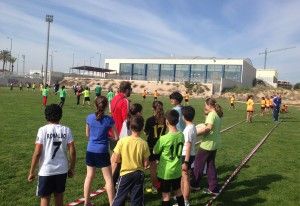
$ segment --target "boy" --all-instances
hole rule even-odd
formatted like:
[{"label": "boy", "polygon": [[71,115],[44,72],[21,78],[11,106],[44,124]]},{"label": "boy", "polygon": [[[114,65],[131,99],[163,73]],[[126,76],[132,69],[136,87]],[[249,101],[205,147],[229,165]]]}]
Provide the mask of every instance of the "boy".
[{"label": "boy", "polygon": [[90,104],[90,91],[88,87],[85,87],[85,90],[81,93],[84,95],[83,104],[84,106],[86,101],[88,104],[89,106]]},{"label": "boy", "polygon": [[154,98],[154,101],[157,101],[158,97],[158,93],[156,89],[153,94]]},{"label": "boy", "polygon": [[182,112],[186,126],[183,132],[184,136],[184,144],[182,154],[182,169],[181,188],[185,202],[185,206],[189,206],[190,184],[190,176],[189,174],[191,169],[191,165],[193,164],[195,157],[196,153],[195,152],[195,147],[197,135],[197,131],[195,125],[193,124],[193,120],[195,116],[195,109],[190,106],[186,106],[182,108]]},{"label": "boy", "polygon": [[144,91],[142,95],[143,99],[143,101],[145,101],[147,93],[145,88]]},{"label": "boy", "polygon": [[106,96],[108,100],[109,109],[109,113],[111,113],[111,102],[113,98],[115,95],[112,89],[110,87],[108,94],[107,92],[107,96]]},{"label": "boy", "polygon": [[47,104],[47,98],[49,94],[49,90],[48,85],[47,83],[44,88],[42,90],[43,102],[43,106],[46,106]]},{"label": "boy", "polygon": [[59,88],[58,94],[59,92],[60,101],[59,106],[62,108],[65,102],[66,94],[67,94],[66,91],[65,86],[62,86],[60,90]]},{"label": "boy", "polygon": [[36,86],[34,82],[32,85],[33,92],[35,92],[35,88]]},{"label": "boy", "polygon": [[132,134],[131,136],[125,137],[119,140],[114,150],[112,158],[112,164],[121,163],[120,177],[118,181],[118,185],[116,195],[113,202],[112,206],[117,206],[124,205],[128,194],[130,193],[131,205],[144,205],[144,196],[143,192],[144,188],[143,184],[144,182],[144,170],[149,164],[148,158],[150,154],[147,142],[140,137],[141,132],[144,126],[144,120],[142,116],[136,114],[130,121],[130,127]]},{"label": "boy", "polygon": [[189,105],[189,97],[190,99],[189,93],[190,92],[186,91],[185,98],[185,105]]},{"label": "boy", "polygon": [[182,107],[181,103],[183,99],[183,96],[177,91],[176,91],[172,93],[169,97],[172,105],[174,106],[173,109],[177,111],[179,115],[179,120],[177,126],[176,124],[177,130],[178,130],[182,132],[183,132],[184,128],[185,128],[185,124],[183,118],[181,109]]},{"label": "boy", "polygon": [[230,108],[235,110],[235,97],[233,94],[230,98]]},{"label": "boy", "polygon": [[[40,204],[42,206],[46,206],[50,205],[50,198],[52,193],[54,193],[55,203],[56,206],[63,206],[63,194],[65,190],[66,180],[67,176],[72,177],[73,178],[76,158],[76,154],[75,147],[71,131],[69,128],[59,124],[59,122],[62,116],[62,109],[56,104],[51,104],[46,107],[45,112],[45,117],[49,124],[39,128],[36,140],[34,152],[32,158],[31,166],[28,177],[28,181],[32,182],[35,177],[35,171],[37,163],[39,162],[38,184],[37,189],[37,196],[41,197]],[[69,150],[70,160],[70,164],[68,163],[67,150]]]},{"label": "boy", "polygon": [[162,206],[170,206],[170,195],[171,191],[174,191],[179,206],[184,206],[184,199],[181,190],[180,186],[181,182],[181,161],[182,151],[184,143],[184,138],[183,133],[177,130],[176,126],[179,120],[179,115],[176,110],[172,110],[166,113],[166,124],[168,128],[169,132],[167,134],[160,137],[155,145],[153,150],[153,154],[160,154],[159,164],[158,162],[157,177],[161,184],[160,189],[162,193]]},{"label": "boy", "polygon": [[265,97],[262,97],[261,100],[261,115],[262,117],[265,113],[266,109],[266,101]]},{"label": "boy", "polygon": [[95,93],[96,97],[100,96],[102,91],[102,88],[98,82],[95,88]]}]

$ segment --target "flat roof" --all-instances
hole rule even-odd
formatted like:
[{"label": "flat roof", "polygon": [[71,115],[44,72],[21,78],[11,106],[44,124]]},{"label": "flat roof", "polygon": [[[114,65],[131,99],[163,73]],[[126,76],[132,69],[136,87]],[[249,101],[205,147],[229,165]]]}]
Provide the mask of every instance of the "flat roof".
[{"label": "flat roof", "polygon": [[86,66],[78,66],[76,67],[71,67],[72,71],[73,69],[78,70],[91,71],[104,73],[106,72],[110,73],[111,72],[115,72],[115,70],[112,70],[98,67]]}]

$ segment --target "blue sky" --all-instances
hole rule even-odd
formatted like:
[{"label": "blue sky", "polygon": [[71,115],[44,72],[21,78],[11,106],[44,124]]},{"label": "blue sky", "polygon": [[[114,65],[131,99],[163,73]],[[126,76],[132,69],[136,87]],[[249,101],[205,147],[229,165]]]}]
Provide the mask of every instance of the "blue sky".
[{"label": "blue sky", "polygon": [[267,48],[271,50],[295,46],[297,48],[269,54],[267,64],[268,68],[276,68],[279,72],[279,79],[295,82],[300,82],[300,68],[299,64],[300,50],[300,0],[163,0],[63,0],[0,0],[0,49],[10,49],[10,41],[7,36],[13,38],[13,55],[26,54],[26,69],[40,69],[45,60],[46,38],[47,26],[44,19],[46,14],[54,14],[54,21],[51,27],[50,52],[54,50],[54,70],[67,71],[72,64],[73,52],[75,56],[75,65],[89,65],[91,60],[92,65],[97,66],[99,61],[99,51],[102,55],[102,66],[105,58],[142,57],[194,56],[228,58],[250,58],[256,68],[263,68],[264,57],[257,54]]}]

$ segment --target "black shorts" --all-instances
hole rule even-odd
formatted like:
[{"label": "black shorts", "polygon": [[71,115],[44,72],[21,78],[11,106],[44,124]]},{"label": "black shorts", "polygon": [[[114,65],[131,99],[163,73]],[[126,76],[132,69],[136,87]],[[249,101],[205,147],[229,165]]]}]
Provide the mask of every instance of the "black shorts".
[{"label": "black shorts", "polygon": [[161,187],[160,186],[161,192],[168,193],[172,191],[176,191],[176,190],[180,189],[181,181],[181,177],[174,179],[166,180],[159,178],[157,179],[160,181]]},{"label": "black shorts", "polygon": [[85,97],[84,100],[86,101],[90,101],[90,97]]},{"label": "black shorts", "polygon": [[189,99],[185,99],[185,102],[189,102]]},{"label": "black shorts", "polygon": [[110,158],[110,157],[109,153],[95,153],[87,151],[86,154],[86,165],[89,166],[99,168],[107,167],[111,165]]},{"label": "black shorts", "polygon": [[150,152],[149,160],[150,162],[157,161],[159,160],[160,156],[159,154],[153,154],[153,148],[149,148]]},{"label": "black shorts", "polygon": [[61,101],[61,102],[65,102],[65,97],[60,97]]},{"label": "black shorts", "polygon": [[145,97],[147,96],[143,96],[143,99],[147,98]]},{"label": "black shorts", "polygon": [[[190,156],[188,167],[189,171],[190,170],[193,163],[194,163],[195,157],[196,156]],[[181,158],[182,162],[182,164],[183,164],[185,160],[185,156],[182,156],[182,160]]]},{"label": "black shorts", "polygon": [[229,104],[232,106],[234,106],[234,103]]},{"label": "black shorts", "polygon": [[43,197],[51,195],[53,193],[63,193],[65,190],[66,181],[67,177],[67,173],[63,174],[62,174],[50,176],[39,176],[38,179],[37,192],[37,196]]},{"label": "black shorts", "polygon": [[261,110],[265,110],[265,107],[261,107]]},{"label": "black shorts", "polygon": [[101,94],[100,93],[96,93],[96,95],[98,98]]}]

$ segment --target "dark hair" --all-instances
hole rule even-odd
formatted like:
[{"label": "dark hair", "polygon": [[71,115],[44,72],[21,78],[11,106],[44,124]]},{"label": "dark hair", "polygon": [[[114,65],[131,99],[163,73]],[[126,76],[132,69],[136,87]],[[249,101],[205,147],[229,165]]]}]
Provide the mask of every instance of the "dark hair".
[{"label": "dark hair", "polygon": [[[262,97],[263,100],[265,100],[265,97]],[[266,98],[268,98],[267,96]]]},{"label": "dark hair", "polygon": [[61,88],[61,89],[65,89],[65,88],[64,84]]},{"label": "dark hair", "polygon": [[131,118],[135,116],[136,115],[138,114],[136,113],[141,113],[143,108],[141,104],[137,103],[135,103],[131,105],[130,106],[127,117],[127,129],[131,128],[130,127],[130,122]]},{"label": "dark hair", "polygon": [[179,113],[175,110],[171,110],[167,111],[165,116],[168,121],[170,125],[175,126],[176,126],[179,121]]},{"label": "dark hair", "polygon": [[128,90],[129,89],[130,91],[131,87],[131,83],[127,81],[123,81],[120,83],[119,90],[120,92],[125,93],[127,89]]},{"label": "dark hair", "polygon": [[108,104],[108,99],[104,96],[100,96],[96,98],[95,101],[95,105],[97,110],[95,114],[96,114],[96,119],[99,120],[101,119],[104,114],[106,108]]},{"label": "dark hair", "polygon": [[195,116],[195,109],[191,106],[184,106],[183,108],[182,106],[181,112],[182,110],[182,114],[185,120],[188,121],[192,122]]},{"label": "dark hair", "polygon": [[174,99],[175,100],[179,103],[181,103],[183,99],[183,96],[177,91],[176,91],[172,93],[171,94],[169,97],[170,99]]},{"label": "dark hair", "polygon": [[152,107],[155,112],[155,119],[158,124],[165,124],[165,119],[164,114],[163,103],[160,101],[154,101],[153,100]]},{"label": "dark hair", "polygon": [[206,104],[214,108],[217,114],[220,118],[223,117],[223,111],[222,107],[218,104],[217,103],[215,99],[213,98],[207,98],[205,101]]},{"label": "dark hair", "polygon": [[254,96],[251,95],[248,95],[247,97],[247,101]]},{"label": "dark hair", "polygon": [[130,130],[136,132],[141,132],[143,130],[144,124],[144,120],[142,116],[140,115],[137,115],[133,116],[130,120]]},{"label": "dark hair", "polygon": [[57,104],[49,104],[51,105],[47,105],[45,109],[45,117],[47,121],[52,122],[59,122],[62,117],[62,108]]}]

